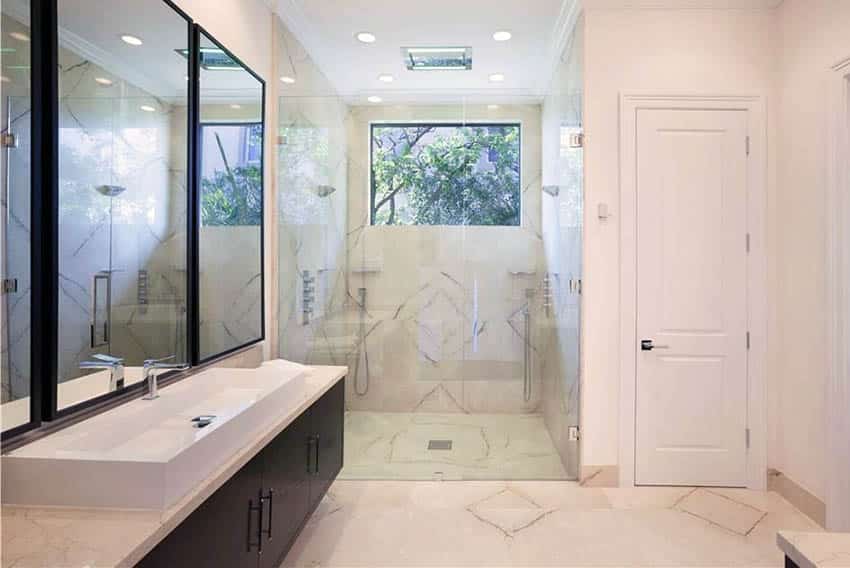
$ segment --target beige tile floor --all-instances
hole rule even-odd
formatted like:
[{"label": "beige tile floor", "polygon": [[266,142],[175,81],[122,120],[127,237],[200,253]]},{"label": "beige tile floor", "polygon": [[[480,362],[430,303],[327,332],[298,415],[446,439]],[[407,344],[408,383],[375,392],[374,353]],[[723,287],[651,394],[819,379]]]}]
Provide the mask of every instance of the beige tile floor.
[{"label": "beige tile floor", "polygon": [[[542,414],[468,414],[396,413],[351,411],[346,414],[344,470],[340,474],[340,479],[407,480],[495,480],[514,479],[537,480],[566,480],[568,476],[543,421]],[[428,450],[428,440],[452,440],[452,450]]]},{"label": "beige tile floor", "polygon": [[368,481],[337,481],[286,557],[283,567],[475,567],[656,566],[677,567],[740,566],[782,566],[783,558],[775,543],[777,529],[818,531],[820,527],[776,494],[741,490],[674,488],[639,488],[629,489],[583,488],[569,482],[547,481],[515,482],[479,481],[440,482]]}]

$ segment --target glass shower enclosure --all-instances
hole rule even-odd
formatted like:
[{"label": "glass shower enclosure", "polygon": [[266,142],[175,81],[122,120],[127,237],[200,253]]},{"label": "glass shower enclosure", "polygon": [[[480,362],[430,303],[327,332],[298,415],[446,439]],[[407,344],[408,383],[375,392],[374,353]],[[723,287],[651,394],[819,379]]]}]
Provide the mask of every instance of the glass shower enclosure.
[{"label": "glass shower enclosure", "polygon": [[580,38],[563,58],[551,91],[543,98],[519,95],[416,97],[379,104],[340,98],[286,29],[280,31],[284,50],[282,74],[310,78],[279,98],[278,175],[281,356],[304,363],[347,365],[345,468],[340,476],[350,479],[578,479],[578,453],[579,331],[582,234]]}]

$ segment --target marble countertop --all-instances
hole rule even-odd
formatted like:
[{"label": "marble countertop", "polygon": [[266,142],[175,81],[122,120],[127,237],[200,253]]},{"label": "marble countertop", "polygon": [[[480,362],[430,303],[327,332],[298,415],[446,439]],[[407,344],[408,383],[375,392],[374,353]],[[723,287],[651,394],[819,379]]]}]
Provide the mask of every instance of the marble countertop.
[{"label": "marble countertop", "polygon": [[172,507],[164,511],[58,508],[2,506],[2,566],[29,567],[83,567],[132,566],[138,562],[205,500],[330,388],[346,375],[347,367],[313,367],[306,380],[300,397],[295,397],[287,408],[282,409],[278,420],[254,436],[245,446]]},{"label": "marble countertop", "polygon": [[784,554],[793,561],[801,568],[817,568],[850,567],[850,533],[844,533],[779,531],[777,538],[777,544]]}]

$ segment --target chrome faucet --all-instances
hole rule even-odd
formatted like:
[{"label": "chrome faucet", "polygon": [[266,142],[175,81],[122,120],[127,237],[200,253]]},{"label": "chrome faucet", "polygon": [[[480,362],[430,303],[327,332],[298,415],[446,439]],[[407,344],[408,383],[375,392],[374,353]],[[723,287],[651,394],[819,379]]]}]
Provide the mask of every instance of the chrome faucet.
[{"label": "chrome faucet", "polygon": [[124,359],[106,354],[94,354],[91,361],[84,361],[79,364],[79,369],[104,369],[110,371],[110,375],[109,392],[115,391],[124,387]]},{"label": "chrome faucet", "polygon": [[174,355],[160,359],[148,359],[143,362],[143,380],[147,381],[148,390],[147,394],[143,396],[143,400],[153,400],[159,397],[158,392],[157,378],[154,371],[160,369],[183,370],[187,369],[189,365],[181,364],[173,364],[164,362],[174,359]]}]

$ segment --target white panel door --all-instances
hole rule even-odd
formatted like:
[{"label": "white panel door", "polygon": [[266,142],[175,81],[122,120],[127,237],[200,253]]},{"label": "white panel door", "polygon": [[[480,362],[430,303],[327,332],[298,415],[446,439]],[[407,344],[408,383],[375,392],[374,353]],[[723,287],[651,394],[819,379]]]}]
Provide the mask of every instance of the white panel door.
[{"label": "white panel door", "polygon": [[[637,116],[637,341],[635,481],[640,485],[746,486],[747,370],[746,220],[747,216],[747,111],[713,110],[643,110]],[[652,341],[651,351],[642,346],[642,340]]]}]

